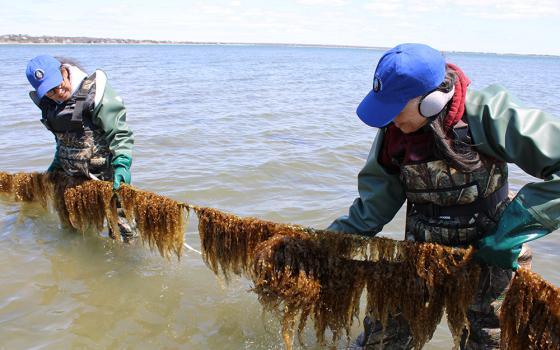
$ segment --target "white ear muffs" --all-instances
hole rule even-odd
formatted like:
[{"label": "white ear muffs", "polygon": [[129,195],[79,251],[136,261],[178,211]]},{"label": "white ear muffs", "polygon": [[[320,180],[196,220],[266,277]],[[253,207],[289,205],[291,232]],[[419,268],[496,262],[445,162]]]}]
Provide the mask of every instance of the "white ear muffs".
[{"label": "white ear muffs", "polygon": [[419,113],[424,117],[428,118],[433,117],[440,113],[447,104],[452,98],[454,94],[455,88],[453,87],[449,92],[445,92],[438,90],[434,90],[423,96],[421,98],[418,105]]}]

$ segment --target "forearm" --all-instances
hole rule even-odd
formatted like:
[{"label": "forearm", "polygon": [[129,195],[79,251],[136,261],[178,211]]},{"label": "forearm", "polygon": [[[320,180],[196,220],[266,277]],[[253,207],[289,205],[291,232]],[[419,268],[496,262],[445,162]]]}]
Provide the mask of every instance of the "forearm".
[{"label": "forearm", "polygon": [[372,147],[365,166],[360,172],[358,176],[358,188],[359,196],[350,207],[348,215],[342,216],[333,222],[327,229],[334,231],[372,236],[379,232],[385,224],[389,222],[399,210],[406,198],[403,186],[399,178],[398,174],[390,174],[378,163],[378,158],[383,142],[383,133],[380,131]]}]

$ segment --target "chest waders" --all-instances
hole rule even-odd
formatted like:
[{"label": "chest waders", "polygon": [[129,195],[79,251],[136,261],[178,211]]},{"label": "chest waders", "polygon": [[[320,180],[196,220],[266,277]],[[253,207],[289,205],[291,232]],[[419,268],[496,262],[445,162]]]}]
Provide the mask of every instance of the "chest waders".
[{"label": "chest waders", "polygon": [[65,173],[71,176],[95,177],[105,180],[110,180],[112,176],[112,169],[111,164],[112,156],[103,134],[103,130],[92,122],[92,114],[94,107],[94,100],[96,92],[95,73],[83,80],[78,91],[68,100],[60,105],[47,98],[42,99],[39,106],[42,112],[42,117],[41,121],[55,136],[57,144],[57,156],[60,164]]},{"label": "chest waders", "polygon": [[[440,159],[414,163],[400,164],[400,176],[405,188],[407,200],[406,239],[423,242],[432,242],[450,246],[462,246],[471,244],[492,231],[509,201],[508,195],[507,164],[501,161],[482,159],[483,166],[470,173],[465,173],[453,168],[446,162]],[[468,134],[468,127],[457,128],[456,137],[466,143],[471,143]]]},{"label": "chest waders", "polygon": [[[407,200],[406,239],[423,242],[432,242],[450,246],[462,246],[472,244],[482,237],[492,232],[506,207],[510,201],[508,197],[507,164],[501,161],[482,159],[483,166],[470,173],[462,173],[441,159],[412,162],[398,162],[395,158],[392,162],[400,166],[400,177],[405,189]],[[470,350],[489,349],[499,349],[500,335],[498,313],[502,301],[500,297],[505,291],[511,278],[511,271],[491,266],[482,266],[476,295],[466,314],[470,324],[470,336],[465,332],[461,340],[460,348]],[[386,320],[386,328],[382,327],[380,321],[368,317],[364,318],[364,332],[356,341],[356,349],[378,349],[382,343],[388,349],[412,349],[413,341],[408,323],[401,314],[397,313]],[[472,144],[468,135],[468,127],[462,127],[455,130],[457,138],[465,143]]]},{"label": "chest waders", "polygon": [[[41,122],[55,135],[57,146],[56,159],[66,174],[70,176],[81,176],[89,178],[96,178],[102,180],[112,180],[113,175],[112,162],[112,155],[102,129],[93,123],[93,112],[95,107],[96,87],[96,72],[84,79],[77,92],[68,100],[61,104],[55,102],[48,98],[38,100],[35,92],[31,92],[30,96],[34,103],[39,106],[42,112]],[[128,221],[120,203],[117,201],[118,224],[120,233],[124,242],[130,242],[138,236],[135,220]],[[116,233],[109,228],[109,236],[116,238]],[[103,94],[104,90],[98,93]]]}]

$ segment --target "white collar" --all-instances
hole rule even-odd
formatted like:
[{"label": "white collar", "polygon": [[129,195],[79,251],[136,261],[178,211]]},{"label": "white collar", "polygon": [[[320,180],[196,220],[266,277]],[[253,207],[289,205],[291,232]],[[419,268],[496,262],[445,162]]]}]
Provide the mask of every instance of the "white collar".
[{"label": "white collar", "polygon": [[69,73],[69,78],[71,83],[72,91],[72,95],[73,95],[77,92],[81,85],[83,80],[87,77],[87,74],[77,67],[69,64],[64,64],[61,66],[66,67]]}]

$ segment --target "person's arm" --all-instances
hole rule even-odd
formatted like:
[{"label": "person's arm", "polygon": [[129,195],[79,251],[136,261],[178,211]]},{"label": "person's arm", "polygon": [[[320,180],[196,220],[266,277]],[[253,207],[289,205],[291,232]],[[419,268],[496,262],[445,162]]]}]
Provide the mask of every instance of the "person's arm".
[{"label": "person's arm", "polygon": [[101,70],[97,71],[96,95],[93,113],[93,121],[103,129],[106,141],[113,156],[112,164],[114,171],[114,188],[117,189],[121,182],[130,183],[130,168],[132,161],[132,150],[134,142],[133,132],[128,126],[126,120],[126,109],[122,100],[106,81],[106,76]]},{"label": "person's arm", "polygon": [[53,159],[50,165],[47,170],[48,173],[54,172],[54,171],[62,169],[58,156],[58,142],[55,136],[55,141],[56,145],[55,152]]},{"label": "person's arm", "polygon": [[469,92],[466,108],[466,115],[475,146],[480,152],[509,163],[514,163],[530,175],[545,180],[540,182],[531,182],[522,187],[504,212],[494,232],[481,240],[478,244],[479,251],[476,256],[484,262],[506,268],[517,269],[517,257],[520,251],[521,244],[543,236],[560,227],[560,148],[556,146],[560,137],[560,121],[540,110],[523,107],[508,94],[502,87],[494,85],[479,92]]},{"label": "person's arm", "polygon": [[406,199],[403,187],[398,175],[389,174],[378,162],[378,157],[383,141],[384,130],[380,130],[369,153],[368,159],[364,167],[360,172],[358,176],[358,187],[359,197],[357,197],[349,209],[348,215],[342,216],[334,221],[327,229],[332,231],[365,235],[372,236],[378,233],[383,227],[387,223],[394,217]]}]

